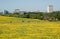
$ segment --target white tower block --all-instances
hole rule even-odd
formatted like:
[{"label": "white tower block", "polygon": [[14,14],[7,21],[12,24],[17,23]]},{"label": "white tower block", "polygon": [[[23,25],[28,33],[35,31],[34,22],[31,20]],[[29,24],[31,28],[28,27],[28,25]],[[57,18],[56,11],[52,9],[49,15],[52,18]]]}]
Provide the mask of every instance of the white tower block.
[{"label": "white tower block", "polygon": [[47,12],[53,12],[53,5],[49,5],[47,9]]}]

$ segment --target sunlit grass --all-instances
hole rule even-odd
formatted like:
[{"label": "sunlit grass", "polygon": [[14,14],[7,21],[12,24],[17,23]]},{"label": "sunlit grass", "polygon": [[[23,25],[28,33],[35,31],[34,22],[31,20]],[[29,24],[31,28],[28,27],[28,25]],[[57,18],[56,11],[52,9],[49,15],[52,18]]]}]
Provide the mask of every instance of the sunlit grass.
[{"label": "sunlit grass", "polygon": [[[0,25],[0,39],[60,39],[60,22],[53,22],[43,21],[35,19],[32,19],[20,18],[8,17],[0,16],[0,22],[1,20]],[[10,23],[10,21],[11,21],[11,22]]]}]

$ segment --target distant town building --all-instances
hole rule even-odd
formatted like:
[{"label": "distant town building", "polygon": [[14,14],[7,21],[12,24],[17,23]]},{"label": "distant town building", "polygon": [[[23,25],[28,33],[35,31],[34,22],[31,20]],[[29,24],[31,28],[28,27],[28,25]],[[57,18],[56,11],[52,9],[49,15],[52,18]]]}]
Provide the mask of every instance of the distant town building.
[{"label": "distant town building", "polygon": [[24,14],[24,11],[20,11],[20,9],[15,9],[14,13]]},{"label": "distant town building", "polygon": [[20,11],[20,14],[24,14],[26,12],[24,11]]},{"label": "distant town building", "polygon": [[20,9],[15,9],[14,13],[20,13]]},{"label": "distant town building", "polygon": [[9,11],[6,10],[5,9],[3,14],[9,14]]},{"label": "distant town building", "polygon": [[41,11],[39,10],[35,10],[37,11],[33,11],[37,13]]},{"label": "distant town building", "polygon": [[49,5],[47,8],[47,12],[53,12],[53,5]]},{"label": "distant town building", "polygon": [[0,12],[0,15],[3,15],[3,12]]}]

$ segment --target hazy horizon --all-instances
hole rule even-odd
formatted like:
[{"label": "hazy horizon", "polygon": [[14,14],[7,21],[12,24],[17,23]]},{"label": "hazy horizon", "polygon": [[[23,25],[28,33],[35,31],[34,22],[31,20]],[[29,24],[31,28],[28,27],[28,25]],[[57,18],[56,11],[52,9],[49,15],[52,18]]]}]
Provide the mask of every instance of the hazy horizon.
[{"label": "hazy horizon", "polygon": [[53,5],[55,11],[56,11],[60,10],[60,6],[59,3],[60,5],[60,0],[0,0],[0,11],[7,10],[11,12],[15,10],[15,9],[19,9],[25,11],[47,11],[47,6],[49,5]]}]

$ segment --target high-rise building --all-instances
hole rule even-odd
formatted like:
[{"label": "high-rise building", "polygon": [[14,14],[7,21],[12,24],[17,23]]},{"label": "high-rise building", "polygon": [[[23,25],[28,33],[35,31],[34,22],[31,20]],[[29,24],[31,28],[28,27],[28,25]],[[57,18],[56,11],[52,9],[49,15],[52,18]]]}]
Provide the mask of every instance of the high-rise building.
[{"label": "high-rise building", "polygon": [[47,8],[47,12],[53,12],[53,5],[49,5]]}]

